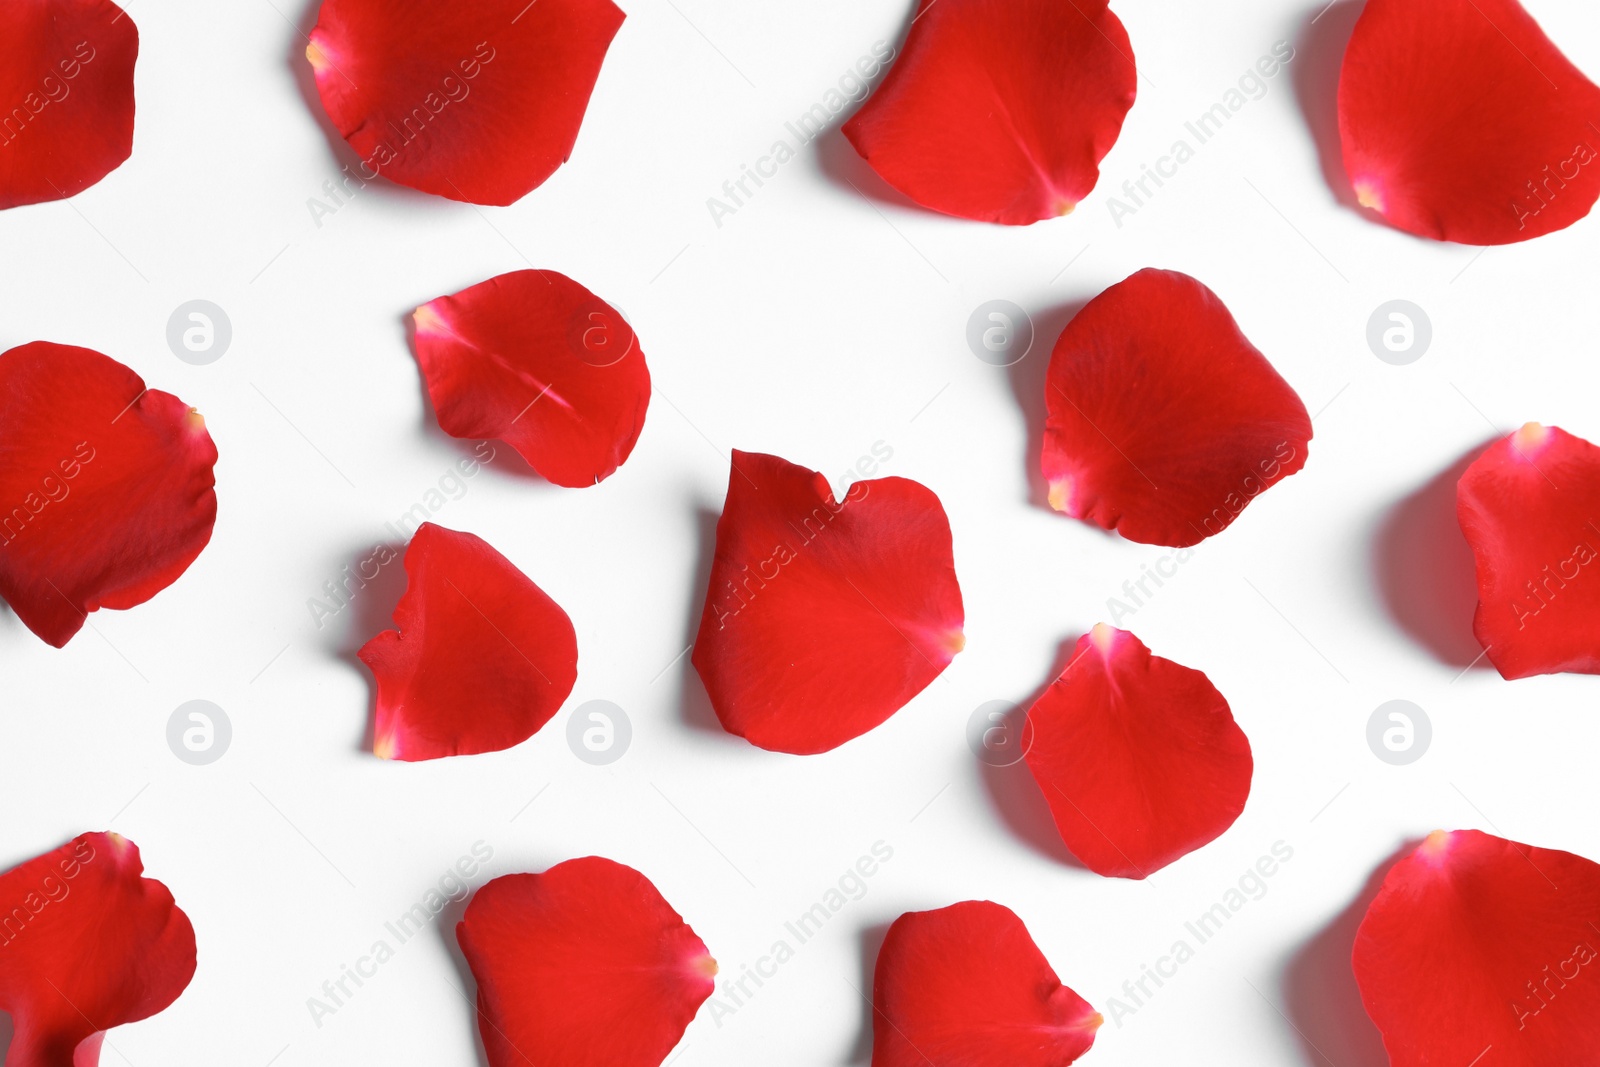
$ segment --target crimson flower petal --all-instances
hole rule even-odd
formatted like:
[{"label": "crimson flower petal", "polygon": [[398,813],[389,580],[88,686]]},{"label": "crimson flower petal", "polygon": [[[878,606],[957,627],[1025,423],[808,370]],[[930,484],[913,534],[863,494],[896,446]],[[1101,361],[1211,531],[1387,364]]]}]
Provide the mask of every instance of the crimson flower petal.
[{"label": "crimson flower petal", "polygon": [[1543,1067],[1600,1063],[1600,865],[1566,852],[1536,848],[1470,830],[1435,832],[1390,870],[1357,932],[1352,965],[1365,1007],[1382,1034],[1392,1067],[1429,1067],[1450,1064]]},{"label": "crimson flower petal", "polygon": [[213,469],[218,454],[199,414],[171,394],[150,390],[133,370],[95,351],[36,341],[0,355],[0,593],[31,631],[60,648],[81,628],[89,611],[136,607],[176,581],[208,543],[216,515]]},{"label": "crimson flower petal", "polygon": [[1221,300],[1198,280],[1178,272],[1144,269],[1099,294],[1076,315],[1056,341],[1046,381],[1047,424],[1041,458],[1053,508],[1138,542],[1188,547],[1227,528],[1257,495],[1304,466],[1312,423],[1301,399],[1242,333]]},{"label": "crimson flower petal", "polygon": [[1479,456],[1463,474],[1457,486],[1458,518],[1475,556],[1479,597],[1473,629],[1492,663],[1506,679],[1561,672],[1600,673],[1600,547],[1600,448],[1556,428],[1529,423]]},{"label": "crimson flower petal", "polygon": [[1344,60],[1337,98],[1344,165],[1361,204],[1374,210],[1399,229],[1425,237],[1478,245],[1494,245],[1522,241],[1564,228],[1587,215],[1600,193],[1600,90],[1566,59],[1517,0],[1369,0],[1356,24]]},{"label": "crimson flower petal", "polygon": [[409,583],[392,617],[399,629],[380,632],[357,653],[377,678],[374,751],[379,757],[411,761],[503,750],[526,740],[555,715],[575,684],[577,668],[576,635],[567,613],[502,555],[479,537],[424,522],[414,534],[403,559]]},{"label": "crimson flower petal", "polygon": [[105,1030],[152,1016],[168,1007],[188,985],[196,969],[196,945],[191,923],[163,883],[143,877],[139,849],[130,841],[114,833],[89,833],[0,875],[0,900],[8,910],[0,916],[0,1009],[10,1014],[16,1032],[3,1060],[10,1067],[96,1067]]},{"label": "crimson flower petal", "polygon": [[773,456],[734,451],[725,508],[720,519],[708,593],[692,657],[723,727],[765,749],[800,754],[825,752],[876,727],[934,680],[964,646],[962,599],[954,569],[951,531],[939,499],[920,483],[897,477],[855,482],[838,502],[822,475]]},{"label": "crimson flower petal", "polygon": [[677,1044],[702,1003],[712,994],[717,966],[700,939],[642,873],[606,858],[590,857],[563,862],[540,874],[516,874],[496,878],[476,892],[457,927],[457,939],[478,984],[479,1030],[491,1067],[658,1067]]},{"label": "crimson flower petal", "polygon": [[356,175],[368,181],[378,176],[453,200],[505,206],[542,184],[570,155],[608,47],[626,16],[609,0],[476,0],[467,4],[422,0],[324,0],[306,52],[326,112],[362,161]]},{"label": "crimson flower petal", "polygon": [[0,169],[0,209],[67,198],[97,183],[131,156],[135,113],[134,72],[139,42],[135,23],[111,0],[29,0],[0,5],[0,109]]},{"label": "crimson flower petal", "polygon": [[871,1067],[1067,1067],[1090,1049],[1103,1018],[1085,1000],[1063,985],[1017,915],[1004,906],[988,901],[966,901],[933,911],[904,913],[889,927],[877,961],[874,988],[875,1017]]},{"label": "crimson flower petal", "polygon": [[591,486],[613,473],[629,456],[642,430],[651,390],[649,371],[632,329],[617,311],[577,282],[551,270],[526,270],[502,275],[419,307],[414,315],[416,355],[442,428],[456,438],[502,438],[551,483],[572,487]]},{"label": "crimson flower petal", "polygon": [[1232,825],[1244,808],[1254,769],[1248,739],[1235,723],[1228,704],[1203,673],[1154,655],[1135,635],[1100,623],[1078,642],[1069,665],[1029,710],[1033,740],[1025,759],[1046,798],[1064,843],[1087,867],[1105,876],[1143,878],[1218,837]]},{"label": "crimson flower petal", "polygon": [[1092,190],[1099,178],[1099,164],[1115,142],[1136,94],[1135,62],[1125,29],[1103,0],[921,0],[900,56],[872,97],[842,128],[857,151],[885,181],[921,205],[953,216],[1021,226],[1068,213]]}]

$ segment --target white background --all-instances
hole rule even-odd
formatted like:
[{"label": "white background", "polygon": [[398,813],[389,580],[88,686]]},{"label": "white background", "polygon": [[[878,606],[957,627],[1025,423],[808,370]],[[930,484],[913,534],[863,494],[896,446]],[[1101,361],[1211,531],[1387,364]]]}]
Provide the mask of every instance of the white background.
[{"label": "white background", "polygon": [[[1509,683],[1472,661],[1469,586],[1446,473],[1471,449],[1534,418],[1595,439],[1595,223],[1489,252],[1411,239],[1340,206],[1316,150],[1352,11],[1254,0],[1117,4],[1139,58],[1139,97],[1094,194],[1070,217],[1016,230],[938,217],[888,195],[833,131],[717,228],[705,203],[909,15],[905,0],[750,5],[724,0],[623,0],[629,16],[609,54],[571,163],[514,208],[486,210],[375,185],[317,228],[306,205],[342,164],[307,93],[302,38],[316,12],[278,0],[132,0],[142,39],[132,160],[75,200],[0,213],[0,349],[39,338],[98,348],[201,409],[220,449],[214,541],[175,585],[135,611],[101,613],[61,652],[0,612],[0,862],[8,866],[93,828],[129,835],[196,925],[200,967],[190,988],[164,1014],[110,1034],[106,1064],[478,1063],[470,980],[454,951],[455,906],[317,1028],[305,1004],[480,838],[495,850],[484,879],[596,852],[641,868],[735,975],[879,839],[895,852],[867,889],[720,1028],[703,1009],[674,1062],[684,1066],[861,1063],[869,1042],[865,992],[880,928],[901,912],[987,896],[1020,913],[1065,982],[1102,1009],[1278,840],[1294,859],[1138,1013],[1106,1025],[1087,1063],[1381,1065],[1347,970],[1352,902],[1401,843],[1436,828],[1479,827],[1532,843],[1600,856],[1593,806],[1594,679],[1570,675]],[[1105,599],[1167,552],[1113,538],[1044,509],[1034,469],[1047,347],[1080,302],[1145,265],[1183,269],[1208,283],[1317,416],[1308,466],[1258,500],[1125,624],[1160,654],[1208,672],[1251,739],[1258,765],[1248,810],[1223,838],[1141,883],[1102,879],[1064,860],[1024,769],[984,772],[963,740],[967,716],[985,700],[1027,700],[1060,666],[1059,646],[1106,616]],[[314,625],[306,604],[471,449],[431,426],[401,321],[417,303],[529,264],[565,271],[626,311],[639,331],[657,387],[638,450],[618,474],[591,490],[552,489],[502,452],[435,520],[485,536],[566,607],[579,631],[580,679],[563,716],[513,751],[406,766],[363,753],[371,680],[351,652],[384,625],[404,579],[397,565],[326,629]],[[883,471],[924,481],[948,508],[967,611],[968,648],[930,688],[875,732],[821,757],[770,755],[709,727],[704,694],[683,652],[697,620],[731,447],[772,452],[839,477],[880,440],[894,450]],[[1114,226],[1105,197],[1158,156],[1280,39],[1296,44],[1297,58],[1134,217]],[[1009,372],[977,361],[963,339],[972,309],[999,296],[1029,309],[1040,333],[1034,352]],[[576,760],[562,730],[571,707],[597,697],[618,702],[633,719],[633,749],[605,770]],[[1420,763],[1391,768],[1368,751],[1364,725],[1377,704],[1400,696],[1427,709],[1436,738]],[[164,741],[168,715],[192,698],[215,700],[233,719],[233,748],[209,768],[181,764]],[[186,366],[165,345],[168,314],[193,297],[220,303],[234,323],[233,348],[213,366]],[[1382,364],[1363,339],[1369,314],[1394,297],[1427,309],[1435,342],[1414,366]],[[1581,68],[1600,72],[1600,8],[1535,0],[1529,7]]]}]

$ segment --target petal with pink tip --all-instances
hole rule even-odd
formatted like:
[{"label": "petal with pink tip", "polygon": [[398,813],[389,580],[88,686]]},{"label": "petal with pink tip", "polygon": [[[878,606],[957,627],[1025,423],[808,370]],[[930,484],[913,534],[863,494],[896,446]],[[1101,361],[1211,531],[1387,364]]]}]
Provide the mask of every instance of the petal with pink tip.
[{"label": "petal with pink tip", "polygon": [[1473,630],[1500,674],[1509,679],[1556,672],[1600,673],[1600,486],[1600,448],[1557,428],[1531,423],[1488,448],[1464,472],[1457,486],[1458,518],[1476,561],[1479,600]]},{"label": "petal with pink tip", "polygon": [[1133,634],[1100,623],[1079,641],[1069,665],[1028,711],[1034,739],[1025,759],[1045,796],[1064,843],[1086,866],[1102,875],[1141,879],[1223,834],[1241,814],[1250,790],[1254,764],[1249,742],[1233,718],[1229,705],[1203,673],[1154,655]]},{"label": "petal with pink tip", "polygon": [[705,945],[642,873],[609,859],[590,857],[565,861],[541,873],[499,876],[476,892],[457,927],[457,939],[478,984],[479,1029],[490,1067],[658,1067],[674,1049],[702,1003],[712,995],[717,967]]},{"label": "petal with pink tip", "polygon": [[209,542],[216,514],[213,467],[218,453],[198,413],[173,395],[150,389],[131,369],[93,350],[36,341],[0,354],[0,593],[29,628],[53,646],[62,647],[98,608],[127,609],[145,602],[179,578]]},{"label": "petal with pink tip", "polygon": [[1574,854],[1528,846],[1473,830],[1436,831],[1388,872],[1357,932],[1352,961],[1363,1004],[1382,1034],[1392,1067],[1435,1067],[1452,1064],[1505,1067],[1548,1067],[1600,1063],[1600,865]]},{"label": "petal with pink tip", "polygon": [[955,575],[950,525],[938,498],[920,483],[894,477],[857,482],[837,501],[823,475],[774,456],[734,451],[726,502],[719,522],[710,585],[692,657],[723,727],[765,749],[801,754],[825,752],[878,726],[938,677],[964,645],[962,596]]},{"label": "petal with pink tip", "polygon": [[423,305],[414,314],[416,355],[441,427],[455,438],[504,439],[539,473],[558,486],[590,487],[612,474],[630,455],[642,430],[651,393],[651,378],[634,330],[616,310],[574,280],[552,270],[524,270],[499,276]]}]

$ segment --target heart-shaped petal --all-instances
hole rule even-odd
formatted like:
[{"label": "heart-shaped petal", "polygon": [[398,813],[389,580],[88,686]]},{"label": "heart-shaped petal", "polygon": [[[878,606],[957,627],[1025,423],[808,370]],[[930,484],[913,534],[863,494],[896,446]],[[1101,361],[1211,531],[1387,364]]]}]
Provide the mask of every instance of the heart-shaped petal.
[{"label": "heart-shaped petal", "polygon": [[1253,774],[1253,758],[1247,738],[1234,721],[1227,702],[1203,673],[1154,655],[1132,634],[1100,623],[1080,640],[1067,667],[1028,712],[1033,739],[1025,759],[1047,800],[1064,843],[1087,867],[1105,876],[1142,878],[1218,837],[1232,825],[1244,808]]},{"label": "heart-shaped petal", "polygon": [[642,429],[651,392],[650,374],[633,330],[620,314],[582,285],[552,270],[525,270],[503,275],[419,307],[414,315],[416,354],[442,429],[456,438],[503,438],[544,477],[560,486],[592,486],[612,473],[629,457]]},{"label": "heart-shaped petal", "polygon": [[1434,833],[1390,870],[1356,934],[1352,963],[1364,1005],[1381,1032],[1393,1067],[1436,1067],[1451,1064],[1505,1067],[1547,1067],[1600,1063],[1600,865],[1570,853],[1528,846],[1472,830]]},{"label": "heart-shaped petal", "polygon": [[1103,0],[921,0],[900,56],[868,102],[842,127],[845,137],[884,180],[921,205],[943,213],[983,221],[1022,225],[1068,213],[1092,190],[1099,178],[1099,164],[1115,142],[1136,94],[1135,61],[1125,29]]},{"label": "heart-shaped petal", "polygon": [[878,726],[936,678],[963,647],[963,604],[954,569],[951,531],[939,498],[919,483],[898,477],[855,482],[837,502],[823,475],[773,456],[735,451],[706,602],[692,656],[723,727],[763,748],[803,755],[829,750]]},{"label": "heart-shaped petal", "polygon": [[216,514],[213,467],[218,455],[200,415],[173,395],[149,389],[135,372],[96,351],[36,341],[0,354],[0,592],[24,623],[48,643],[60,648],[82,627],[89,611],[136,607],[176,581],[209,542]]},{"label": "heart-shaped petal", "polygon": [[99,182],[131,156],[135,114],[134,71],[140,39],[132,19],[111,0],[28,0],[0,5],[0,170],[0,209],[69,197]]},{"label": "heart-shaped petal", "polygon": [[324,0],[307,51],[321,100],[335,126],[359,156],[359,164],[347,170],[347,190],[380,177],[454,200],[493,205],[510,205],[544,182],[570,155],[608,47],[626,16],[609,0],[479,0],[466,4],[421,0]]},{"label": "heart-shaped petal", "polygon": [[658,1067],[677,1044],[702,1003],[712,994],[717,966],[700,939],[642,873],[606,858],[590,857],[562,862],[541,874],[517,874],[496,878],[476,892],[457,927],[457,939],[478,984],[479,1030],[491,1067]]},{"label": "heart-shaped petal", "polygon": [[1046,381],[1047,425],[1041,457],[1053,508],[1143,543],[1185,547],[1221,532],[1262,492],[1304,466],[1312,423],[1301,399],[1245,336],[1218,297],[1198,280],[1178,272],[1146,269],[1103,291],[1077,314],[1056,341]]},{"label": "heart-shaped petal", "polygon": [[1090,1049],[1103,1017],[1071,989],[1063,985],[1017,915],[1004,906],[987,901],[966,901],[933,911],[904,913],[890,926],[880,951],[875,972],[872,1067],[1067,1067]]},{"label": "heart-shaped petal", "polygon": [[360,649],[359,656],[375,675],[377,689],[374,752],[381,757],[409,761],[502,750],[525,741],[555,715],[576,682],[577,638],[567,613],[508,560],[479,537],[424,522],[415,532],[403,559],[409,583],[393,615],[398,629],[381,632]]},{"label": "heart-shaped petal", "polygon": [[1357,22],[1344,59],[1337,97],[1344,165],[1359,201],[1401,230],[1429,238],[1479,245],[1494,245],[1526,240],[1567,227],[1588,214],[1600,193],[1600,90],[1566,59],[1517,0],[1368,0]]},{"label": "heart-shaped petal", "polygon": [[0,1009],[10,1014],[16,1031],[4,1058],[8,1067],[96,1067],[105,1030],[160,1013],[188,986],[197,965],[194,929],[165,886],[144,876],[138,847],[118,834],[89,833],[0,875],[0,899],[9,910],[0,915]]},{"label": "heart-shaped petal", "polygon": [[1473,630],[1501,675],[1509,679],[1556,672],[1600,673],[1600,550],[1600,449],[1559,429],[1531,423],[1487,449],[1465,470],[1457,486],[1458,518],[1475,557],[1479,598]]}]

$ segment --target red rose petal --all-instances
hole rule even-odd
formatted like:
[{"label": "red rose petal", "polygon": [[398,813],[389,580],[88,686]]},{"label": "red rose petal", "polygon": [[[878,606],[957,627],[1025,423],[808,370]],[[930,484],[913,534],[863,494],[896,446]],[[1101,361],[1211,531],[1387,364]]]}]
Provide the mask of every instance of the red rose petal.
[{"label": "red rose petal", "polygon": [[1022,226],[1070,212],[1098,182],[1100,161],[1114,145],[1136,92],[1136,68],[1126,30],[1102,0],[922,0],[898,60],[868,102],[843,126],[843,134],[882,178],[921,205],[953,216]]},{"label": "red rose petal", "polygon": [[503,275],[419,307],[414,315],[416,355],[442,428],[456,438],[503,438],[546,479],[563,486],[590,486],[612,474],[629,456],[642,429],[650,396],[650,375],[632,329],[618,312],[577,282],[551,270],[525,270]]},{"label": "red rose petal", "polygon": [[543,873],[499,876],[476,892],[457,927],[457,939],[478,984],[479,1030],[491,1067],[658,1067],[677,1044],[702,1003],[712,994],[717,966],[703,943],[642,873],[608,859],[591,857],[562,862]]},{"label": "red rose petal", "polygon": [[357,653],[373,673],[377,683],[374,753],[381,757],[409,761],[502,750],[527,740],[555,714],[575,684],[577,667],[576,635],[567,613],[509,561],[479,537],[424,522],[415,532],[403,559],[409,583],[393,615],[398,629],[381,632]]},{"label": "red rose petal", "polygon": [[1063,984],[1031,938],[1022,920],[1006,907],[987,901],[967,901],[936,910],[903,914],[890,926],[879,954],[875,975],[872,1067],[1066,1067],[1089,1050],[1103,1019],[1088,1003]]},{"label": "red rose petal", "polygon": [[609,0],[482,0],[468,4],[440,3],[435,0],[324,0],[307,50],[324,108],[364,164],[356,171],[361,178],[383,177],[445,198],[482,204],[510,205],[541,184],[569,157],[609,44],[626,16]]},{"label": "red rose petal", "polygon": [[1600,499],[1600,448],[1560,430],[1531,423],[1493,445],[1469,466],[1457,485],[1458,518],[1476,561],[1479,600],[1473,629],[1493,665],[1508,679],[1560,672],[1600,673]]},{"label": "red rose petal", "polygon": [[197,965],[193,927],[164,884],[141,876],[143,869],[137,846],[115,833],[89,833],[0,875],[0,900],[9,911],[0,914],[0,1009],[10,1014],[16,1031],[3,1061],[10,1067],[96,1067],[104,1031],[151,1016],[167,1008],[189,984]]},{"label": "red rose petal", "polygon": [[1435,833],[1390,871],[1357,932],[1352,964],[1365,1008],[1382,1033],[1392,1067],[1430,1067],[1453,1064],[1504,1067],[1548,1067],[1600,1063],[1600,865],[1570,853],[1536,848],[1471,830]]},{"label": "red rose petal", "polygon": [[1487,246],[1520,241],[1565,228],[1588,214],[1600,191],[1600,90],[1563,56],[1517,0],[1369,0],[1356,24],[1344,60],[1337,98],[1344,165],[1360,202],[1403,231],[1435,239]]},{"label": "red rose petal", "polygon": [[1053,350],[1046,383],[1047,424],[1041,461],[1053,508],[1140,542],[1185,548],[1220,532],[1233,522],[1254,497],[1303,466],[1313,427],[1301,399],[1242,333],[1221,300],[1201,282],[1178,272],[1144,269],[1091,299],[1063,331]]},{"label": "red rose petal", "polygon": [[1203,673],[1153,655],[1135,635],[1100,623],[1077,644],[1069,665],[1028,712],[1034,738],[1025,760],[1044,793],[1064,843],[1087,866],[1101,875],[1141,879],[1216,838],[1231,826],[1245,807],[1254,768],[1250,746],[1224,699]]},{"label": "red rose petal", "polygon": [[963,604],[954,569],[951,532],[939,498],[919,483],[898,477],[856,482],[837,503],[824,476],[773,456],[735,451],[705,606],[692,657],[723,727],[763,748],[803,755],[829,750],[878,726],[936,678],[963,647]]},{"label": "red rose petal", "polygon": [[135,23],[111,0],[31,0],[0,5],[0,109],[0,177],[0,209],[67,198],[99,182],[131,155],[135,114],[134,71],[139,41]]},{"label": "red rose petal", "polygon": [[218,454],[199,414],[171,394],[148,389],[135,372],[96,351],[36,341],[0,355],[0,592],[24,623],[48,643],[60,648],[81,628],[89,611],[136,607],[175,581],[208,543],[216,514],[213,469]]}]

